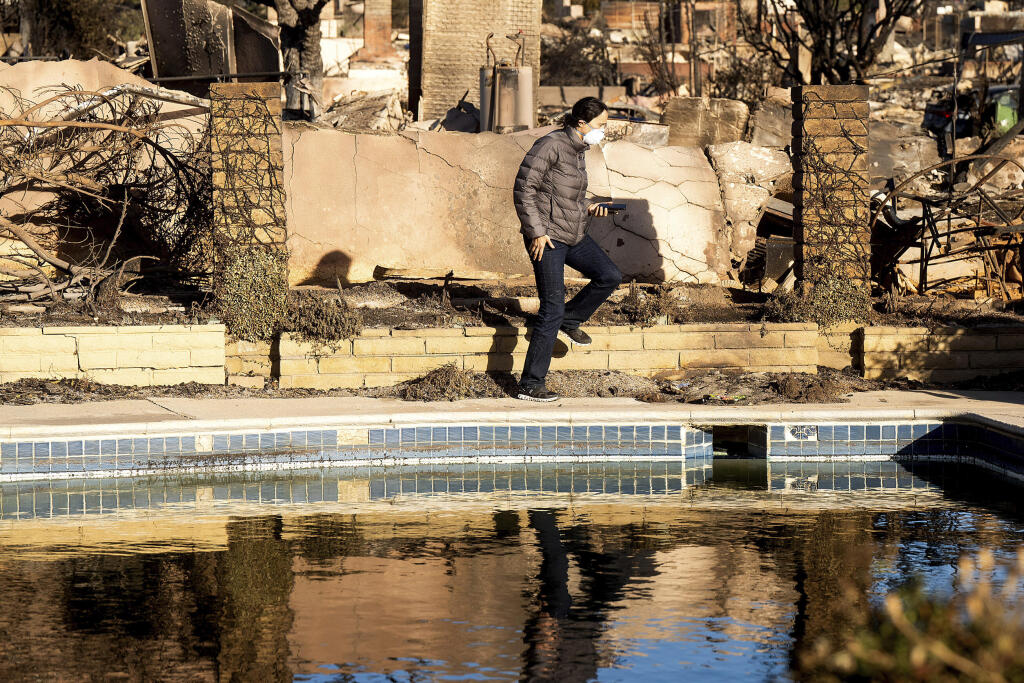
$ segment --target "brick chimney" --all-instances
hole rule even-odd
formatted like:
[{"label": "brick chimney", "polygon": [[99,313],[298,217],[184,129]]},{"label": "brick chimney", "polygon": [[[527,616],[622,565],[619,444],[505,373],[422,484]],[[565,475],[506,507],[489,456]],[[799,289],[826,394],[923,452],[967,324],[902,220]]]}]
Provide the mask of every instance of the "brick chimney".
[{"label": "brick chimney", "polygon": [[364,45],[358,56],[363,59],[385,57],[393,55],[391,39],[392,25],[392,0],[364,0]]}]

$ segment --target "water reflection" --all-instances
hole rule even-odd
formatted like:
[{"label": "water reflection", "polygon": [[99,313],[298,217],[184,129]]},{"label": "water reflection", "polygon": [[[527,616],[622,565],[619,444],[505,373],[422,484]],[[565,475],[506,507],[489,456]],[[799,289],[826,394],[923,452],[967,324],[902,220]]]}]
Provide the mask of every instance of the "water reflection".
[{"label": "water reflection", "polygon": [[[281,480],[268,477],[190,482],[197,490],[264,491],[257,500],[198,495],[187,505],[165,500],[171,481],[135,482],[157,506],[113,507],[111,514],[63,514],[11,519],[0,528],[0,679],[114,677],[141,680],[371,680],[376,675],[423,680],[452,676],[484,679],[583,680],[665,679],[786,678],[795,652],[818,636],[841,631],[844,582],[851,582],[861,603],[919,573],[936,590],[949,590],[958,557],[984,546],[1008,557],[1024,539],[1024,526],[1016,509],[995,510],[978,499],[994,494],[991,480],[965,488],[965,472],[948,466],[921,469],[909,475],[935,488],[952,477],[959,482],[953,493],[917,499],[916,494],[816,491],[773,492],[763,460],[759,485],[756,463],[715,464],[703,483],[689,483],[684,469],[645,471],[648,482],[624,489],[622,482],[645,479],[610,462],[604,472],[618,493],[595,493],[596,473],[574,466],[514,472],[506,479],[525,482],[519,492],[503,483],[496,492],[437,490],[437,481],[452,481],[452,471],[372,473],[400,487],[401,495],[371,500],[371,480],[328,472],[292,478],[289,503],[278,494]],[[334,500],[297,503],[295,491],[323,490],[332,481],[339,492]],[[361,482],[346,504],[346,482]],[[656,474],[677,483],[655,485]]]}]

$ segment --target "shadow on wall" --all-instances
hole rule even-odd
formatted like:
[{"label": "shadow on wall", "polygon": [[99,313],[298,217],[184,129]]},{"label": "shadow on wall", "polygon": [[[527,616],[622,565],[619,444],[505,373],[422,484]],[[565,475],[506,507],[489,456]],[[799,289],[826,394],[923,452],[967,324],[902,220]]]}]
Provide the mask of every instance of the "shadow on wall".
[{"label": "shadow on wall", "polygon": [[659,282],[669,275],[664,252],[672,247],[669,243],[658,236],[648,201],[644,199],[625,199],[602,196],[594,196],[592,202],[625,204],[626,208],[618,213],[607,217],[595,217],[591,219],[589,234],[605,251],[623,274],[625,281],[634,280],[642,282]]},{"label": "shadow on wall", "polygon": [[343,287],[352,284],[349,278],[352,262],[352,258],[340,250],[333,250],[321,257],[311,275],[296,284],[302,286],[311,285],[315,286],[336,287],[339,282]]}]

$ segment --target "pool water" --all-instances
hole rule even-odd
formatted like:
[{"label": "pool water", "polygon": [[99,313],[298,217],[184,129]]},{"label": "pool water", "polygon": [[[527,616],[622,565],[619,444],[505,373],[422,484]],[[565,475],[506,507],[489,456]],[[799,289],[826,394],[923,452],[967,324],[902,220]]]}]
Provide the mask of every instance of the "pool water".
[{"label": "pool water", "polygon": [[1019,490],[955,463],[920,464],[877,472],[822,471],[822,464],[787,463],[787,472],[773,472],[764,460],[717,459],[704,462],[555,463],[315,470],[293,473],[2,485],[0,533],[0,680],[67,679],[306,681],[465,680],[776,680],[790,678],[800,653],[820,636],[842,633],[844,588],[851,584],[864,600],[874,600],[914,578],[938,595],[951,593],[959,559],[989,548],[998,558],[1013,558],[1024,537]]}]

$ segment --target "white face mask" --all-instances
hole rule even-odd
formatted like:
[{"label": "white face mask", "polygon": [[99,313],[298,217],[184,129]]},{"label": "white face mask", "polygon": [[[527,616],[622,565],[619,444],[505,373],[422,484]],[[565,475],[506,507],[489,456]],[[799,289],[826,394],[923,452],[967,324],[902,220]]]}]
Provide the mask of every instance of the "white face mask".
[{"label": "white face mask", "polygon": [[591,128],[583,137],[584,142],[589,145],[597,145],[604,139],[605,133],[603,129],[597,128]]}]

